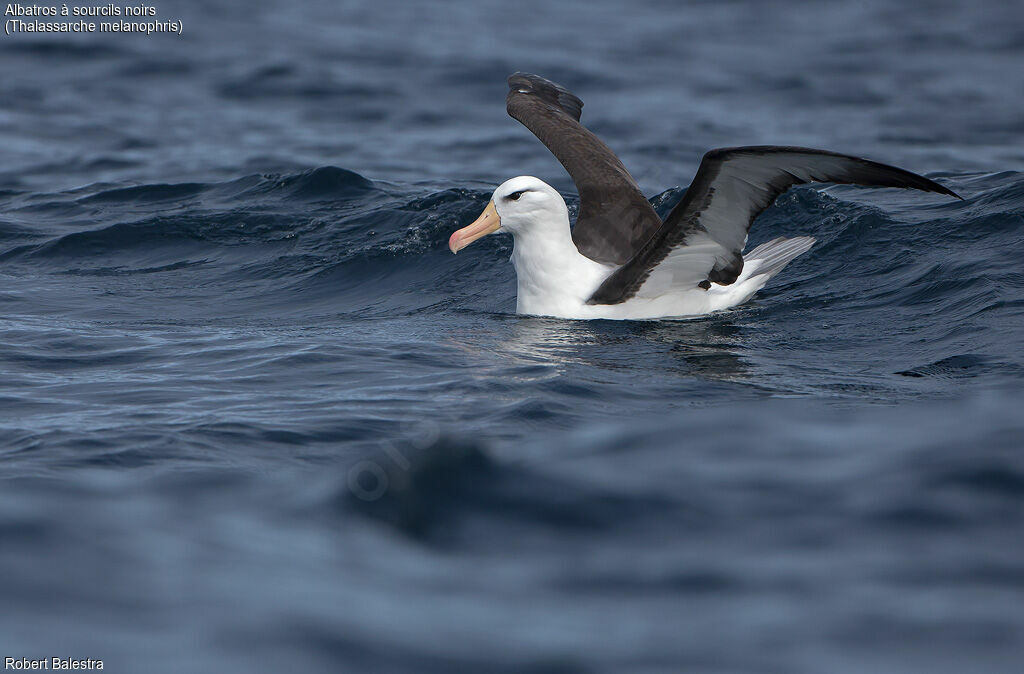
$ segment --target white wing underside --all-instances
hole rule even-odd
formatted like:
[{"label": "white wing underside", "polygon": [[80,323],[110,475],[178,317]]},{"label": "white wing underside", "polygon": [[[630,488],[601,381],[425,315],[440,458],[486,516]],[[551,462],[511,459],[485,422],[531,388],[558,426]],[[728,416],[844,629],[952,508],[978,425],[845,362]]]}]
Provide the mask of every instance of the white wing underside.
[{"label": "white wing underside", "polygon": [[727,265],[734,256],[745,248],[751,217],[775,199],[770,183],[777,180],[781,172],[791,175],[801,182],[813,182],[843,171],[845,159],[826,156],[807,156],[796,153],[778,153],[766,156],[738,156],[723,164],[711,185],[711,197],[696,219],[705,231],[689,235],[684,245],[674,248],[653,270],[637,292],[638,297],[652,298],[683,289],[692,288],[708,278],[709,273],[716,265]]},{"label": "white wing underside", "polygon": [[[713,284],[706,290],[696,285],[694,280],[699,278],[704,264],[716,254],[717,244],[706,242],[685,249],[669,258],[655,270],[636,296],[623,304],[601,307],[610,310],[605,316],[624,318],[645,318],[661,316],[687,317],[725,309],[744,303],[790,262],[811,248],[816,239],[806,236],[790,238],[780,237],[760,245],[745,255],[743,271],[733,284],[725,285]],[[675,285],[681,282],[689,285]]]},{"label": "white wing underside", "polygon": [[719,243],[703,232],[690,238],[691,243],[672,250],[661,263],[654,268],[647,279],[637,291],[636,297],[650,299],[691,289],[700,290],[697,285],[707,279],[708,273],[728,251]]}]

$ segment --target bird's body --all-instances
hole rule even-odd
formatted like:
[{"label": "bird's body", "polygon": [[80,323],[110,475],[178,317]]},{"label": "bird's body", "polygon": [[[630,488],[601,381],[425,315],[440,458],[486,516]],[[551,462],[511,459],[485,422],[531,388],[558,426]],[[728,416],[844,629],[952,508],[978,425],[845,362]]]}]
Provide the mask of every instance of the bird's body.
[{"label": "bird's body", "polygon": [[[513,229],[514,245],[511,259],[517,275],[517,313],[583,319],[648,319],[668,317],[690,317],[724,309],[743,303],[761,288],[785,264],[776,266],[767,273],[758,273],[762,268],[764,246],[745,257],[744,272],[730,285],[713,284],[709,288],[674,286],[643,292],[625,302],[614,304],[588,304],[587,300],[617,270],[617,266],[598,262],[581,254],[572,240],[567,208],[560,195],[552,188],[536,178],[520,177],[508,182],[498,190],[517,190],[529,185],[552,206],[533,215],[533,228]],[[796,239],[777,239],[776,242],[797,242],[786,261],[807,250],[814,241],[809,236]]]},{"label": "bird's body", "polygon": [[748,230],[756,216],[792,185],[809,182],[835,182],[894,187],[907,187],[957,196],[952,191],[924,177],[894,167],[854,157],[805,148],[765,146],[718,149],[706,154],[689,190],[663,222],[623,166],[608,147],[578,123],[583,102],[562,87],[536,76],[517,73],[509,78],[508,111],[546,144],[571,174],[581,196],[576,228],[570,228],[568,209],[560,194],[541,180],[528,176],[513,178],[497,188],[486,210],[474,223],[452,234],[448,244],[454,253],[490,232],[505,231],[514,235],[513,263],[517,274],[517,313],[579,319],[647,319],[698,316],[744,303],[789,262],[812,246],[812,237],[777,238],[743,255]]}]

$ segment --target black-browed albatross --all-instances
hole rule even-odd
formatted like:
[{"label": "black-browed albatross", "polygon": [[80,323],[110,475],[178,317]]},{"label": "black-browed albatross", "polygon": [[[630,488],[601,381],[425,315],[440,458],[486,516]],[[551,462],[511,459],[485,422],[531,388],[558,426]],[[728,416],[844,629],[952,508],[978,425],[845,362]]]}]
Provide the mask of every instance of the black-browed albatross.
[{"label": "black-browed albatross", "polygon": [[578,217],[571,231],[566,203],[555,189],[533,176],[514,177],[498,187],[478,220],[452,234],[448,243],[453,254],[486,234],[502,230],[514,235],[513,261],[518,279],[517,313],[580,319],[645,319],[696,316],[744,303],[787,263],[813,246],[813,237],[776,238],[742,255],[752,221],[794,184],[825,182],[919,189],[961,198],[948,188],[912,172],[864,159],[816,149],[779,146],[754,146],[714,149],[705,154],[689,189],[663,222],[619,159],[602,141],[579,123],[583,101],[560,85],[535,75],[517,72],[508,78],[507,113],[524,125],[554,154],[575,182],[580,202]]}]

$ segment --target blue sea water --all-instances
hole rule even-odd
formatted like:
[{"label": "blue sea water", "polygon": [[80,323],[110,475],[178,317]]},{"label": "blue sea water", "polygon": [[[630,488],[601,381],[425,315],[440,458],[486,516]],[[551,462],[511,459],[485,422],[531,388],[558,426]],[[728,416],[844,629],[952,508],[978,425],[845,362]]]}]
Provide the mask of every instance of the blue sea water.
[{"label": "blue sea water", "polygon": [[[0,657],[97,657],[113,672],[1020,672],[1024,662],[1024,106],[1024,11],[1018,2],[697,2],[253,3],[176,1],[156,5],[158,19],[183,21],[183,35],[2,35],[0,51]],[[926,174],[964,195],[964,202],[917,192],[822,186],[793,189],[755,223],[750,242],[810,233],[819,241],[745,306],[694,321],[582,322],[516,316],[510,239],[494,236],[452,257],[447,235],[479,214],[495,185],[516,174],[538,175],[576,204],[572,183],[545,148],[504,112],[505,76],[521,69],[564,83],[586,101],[583,120],[618,153],[663,214],[681,196],[705,150],[736,144],[795,144],[855,153]]]}]

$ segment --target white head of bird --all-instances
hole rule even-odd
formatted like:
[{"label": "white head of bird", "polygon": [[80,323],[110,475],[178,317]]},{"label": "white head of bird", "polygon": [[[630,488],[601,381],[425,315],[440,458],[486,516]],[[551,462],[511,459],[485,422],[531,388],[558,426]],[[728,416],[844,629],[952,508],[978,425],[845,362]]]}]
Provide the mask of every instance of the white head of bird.
[{"label": "white head of bird", "polygon": [[507,181],[497,188],[486,208],[477,220],[452,234],[448,243],[453,254],[491,232],[509,232],[515,237],[512,259],[517,275],[517,312],[543,315],[564,315],[568,312],[595,313],[591,308],[580,309],[586,299],[613,268],[594,261],[580,254],[571,237],[568,209],[563,198],[554,188],[535,177],[521,176]]},{"label": "white head of bird", "polygon": [[568,210],[563,198],[554,188],[537,178],[530,176],[520,176],[506,181],[495,190],[489,203],[481,215],[471,224],[453,233],[448,245],[454,254],[483,236],[495,232],[507,232],[513,234],[518,245],[534,238],[564,240],[570,240]]}]

